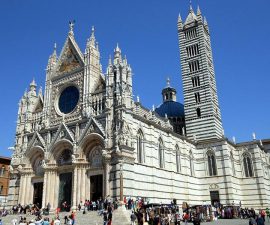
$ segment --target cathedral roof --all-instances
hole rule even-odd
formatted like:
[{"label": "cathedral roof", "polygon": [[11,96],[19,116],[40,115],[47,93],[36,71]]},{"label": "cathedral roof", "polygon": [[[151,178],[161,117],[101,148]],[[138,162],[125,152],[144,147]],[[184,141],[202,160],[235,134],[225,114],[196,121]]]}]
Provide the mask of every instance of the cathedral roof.
[{"label": "cathedral roof", "polygon": [[161,117],[165,117],[165,115],[166,113],[168,117],[184,117],[184,108],[183,104],[180,103],[175,101],[167,101],[163,103],[160,106],[155,109],[156,113],[158,113]]}]

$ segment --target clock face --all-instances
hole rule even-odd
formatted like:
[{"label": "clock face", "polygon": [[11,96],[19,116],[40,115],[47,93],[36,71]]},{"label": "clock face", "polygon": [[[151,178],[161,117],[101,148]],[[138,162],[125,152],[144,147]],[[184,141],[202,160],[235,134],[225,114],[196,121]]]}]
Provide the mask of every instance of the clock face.
[{"label": "clock face", "polygon": [[66,88],[62,91],[62,92],[59,98],[59,102],[58,103],[59,109],[62,113],[67,114],[72,112],[75,108],[76,107],[79,100],[79,90],[74,86],[70,86]]}]

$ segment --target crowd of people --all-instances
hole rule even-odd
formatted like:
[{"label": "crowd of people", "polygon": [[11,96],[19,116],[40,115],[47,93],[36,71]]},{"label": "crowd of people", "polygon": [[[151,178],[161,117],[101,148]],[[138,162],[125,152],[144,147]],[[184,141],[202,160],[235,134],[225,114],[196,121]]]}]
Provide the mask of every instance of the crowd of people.
[{"label": "crowd of people", "polygon": [[[176,200],[174,200],[169,204],[151,204],[143,198],[135,198],[125,197],[123,202],[127,210],[130,210],[130,221],[131,225],[179,225],[185,223],[191,222],[195,225],[199,225],[203,222],[213,221],[221,218],[224,219],[235,219],[233,218],[249,219],[249,225],[264,225],[266,220],[270,221],[270,209],[261,210],[256,212],[254,209],[242,208],[241,206],[229,205],[222,205],[218,203],[214,203],[213,205],[203,205],[189,206],[185,201],[180,206],[176,204]],[[23,206],[19,204],[12,207],[12,214],[20,214],[20,219],[12,219],[12,225],[61,225],[59,214],[60,210],[68,213],[61,219],[64,222],[61,224],[71,225],[75,224],[75,211],[68,211],[65,207],[66,203],[64,201],[61,207],[57,208],[52,219],[49,219],[48,215],[50,211],[50,203],[48,203],[45,209],[40,209],[39,205],[29,205]],[[100,198],[95,201],[87,200],[79,202],[77,206],[77,210],[82,212],[82,214],[86,214],[87,211],[97,211],[97,214],[103,218],[103,225],[111,225],[112,221],[113,211],[118,208],[119,203],[116,198],[114,201],[109,198],[103,199]],[[0,212],[2,216],[7,215],[7,210],[4,209]],[[26,218],[33,215],[35,219],[32,218],[27,220]]]}]

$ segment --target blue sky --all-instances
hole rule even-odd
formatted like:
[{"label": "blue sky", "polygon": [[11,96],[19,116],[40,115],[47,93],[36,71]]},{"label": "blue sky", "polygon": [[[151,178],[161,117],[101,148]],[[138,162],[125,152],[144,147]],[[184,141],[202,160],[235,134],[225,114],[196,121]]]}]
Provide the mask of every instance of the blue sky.
[{"label": "blue sky", "polygon": [[[106,69],[109,55],[112,54],[117,42],[130,63],[134,73],[133,82],[135,96],[139,94],[142,104],[150,108],[161,103],[161,90],[166,84],[166,77],[171,77],[171,83],[178,91],[178,101],[183,102],[180,62],[176,24],[179,11],[183,19],[187,16],[189,5],[189,0],[116,0],[112,1],[98,0],[84,1],[60,0],[56,1],[50,0],[43,1],[29,0],[25,1],[1,0],[0,10],[1,32],[0,38],[1,68],[0,99],[1,103],[0,120],[0,155],[8,156],[12,154],[7,148],[13,145],[19,100],[34,76],[39,85],[44,87],[45,73],[48,57],[52,52],[54,42],[57,42],[59,55],[68,32],[68,21],[76,19],[75,37],[82,51],[84,51],[87,39],[90,34],[92,24],[96,29],[96,37],[99,43],[102,58],[103,72]],[[228,0],[224,1],[204,0],[198,1],[192,0],[193,8],[196,9],[199,2],[202,13],[206,16],[210,28],[218,92],[225,135],[229,138],[235,136],[237,141],[248,141],[252,139],[252,132],[256,133],[258,139],[270,138],[269,95],[269,80],[270,50],[269,39],[270,33],[269,18],[270,0],[264,0]]]}]

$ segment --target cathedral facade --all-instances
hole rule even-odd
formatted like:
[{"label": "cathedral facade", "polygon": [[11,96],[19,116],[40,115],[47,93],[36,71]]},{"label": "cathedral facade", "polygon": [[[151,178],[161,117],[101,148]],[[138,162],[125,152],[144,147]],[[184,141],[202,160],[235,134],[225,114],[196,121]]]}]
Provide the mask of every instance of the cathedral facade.
[{"label": "cathedral facade", "polygon": [[191,205],[211,204],[216,201],[227,205],[240,204],[244,207],[265,208],[270,205],[270,167],[269,142],[256,140],[255,134],[252,141],[243,143],[236,143],[224,137],[217,92],[209,29],[206,19],[202,15],[199,8],[195,14],[191,6],[185,22],[179,15],[177,23],[184,94],[184,105],[176,101],[176,91],[168,81],[162,92],[163,103],[155,109],[146,109],[138,99],[133,99],[132,69],[126,58],[122,56],[119,46],[115,48],[113,58],[109,60],[106,72],[102,71],[99,49],[93,29],[83,54],[75,40],[73,28],[74,24],[70,23],[70,29],[60,55],[57,56],[56,47],[49,58],[46,73],[45,91],[37,90],[35,80],[30,85],[29,90],[25,92],[19,103],[15,145],[10,169],[11,175],[9,194],[9,205],[37,203],[44,207],[49,203],[54,210],[65,202],[75,209],[79,202],[88,199],[94,200],[107,197],[116,198],[121,200],[125,197],[143,197],[153,203],[170,203],[172,199],[176,199],[178,203],[187,202]]}]

